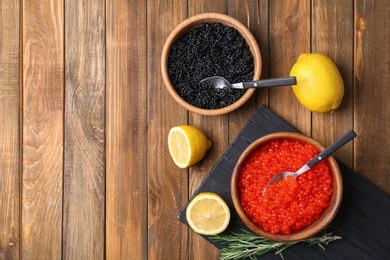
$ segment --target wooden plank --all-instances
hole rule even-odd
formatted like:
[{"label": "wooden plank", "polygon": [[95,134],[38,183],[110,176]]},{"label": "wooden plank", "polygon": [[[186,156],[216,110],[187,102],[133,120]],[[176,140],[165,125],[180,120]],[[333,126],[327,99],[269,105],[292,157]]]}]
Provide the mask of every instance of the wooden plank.
[{"label": "wooden plank", "polygon": [[[190,168],[189,195],[192,195],[201,184],[206,176],[210,172],[217,161],[222,155],[228,144],[228,116],[206,117],[193,114],[190,117],[189,124],[195,126],[204,132],[207,137],[212,141],[213,145],[210,150],[208,150],[204,158],[199,162]],[[218,259],[219,251],[214,247],[207,243],[205,239],[198,234],[191,230],[190,230],[189,236],[190,240],[189,245],[189,259]]]},{"label": "wooden plank", "polygon": [[105,246],[104,236],[105,192],[105,61],[105,1],[65,1],[65,58],[65,124],[64,197],[63,234],[63,259],[103,259]]},{"label": "wooden plank", "polygon": [[[324,114],[312,113],[312,136],[323,145],[327,146],[345,133],[353,127],[353,29],[353,18],[352,1],[341,1],[333,0],[331,1],[314,1],[312,15],[312,52],[319,52],[324,54],[331,58],[336,64],[339,69],[343,79],[345,88],[344,98],[339,108],[333,112]],[[338,159],[342,161],[350,167],[353,167],[353,142],[350,142],[334,154]]]},{"label": "wooden plank", "polygon": [[19,103],[20,95],[19,78],[20,80],[19,67],[20,56],[19,47],[20,37],[19,33],[20,5],[20,1],[0,1],[0,192],[0,228],[0,259],[19,259],[20,239],[20,227],[19,223],[20,211],[20,153],[20,136]]},{"label": "wooden plank", "polygon": [[[214,165],[228,145],[228,115],[208,117],[190,113],[188,124],[195,126],[205,133],[206,136],[212,141],[213,145],[204,158],[198,163],[190,168],[189,191],[189,196],[191,196],[201,184]],[[204,238],[193,231],[189,229],[189,242],[188,259],[217,259],[219,255],[219,251],[208,243]],[[228,6],[227,1],[223,0],[213,1],[204,0],[200,1],[192,0],[194,1],[188,1],[188,17],[190,17],[198,14],[211,12],[214,13],[222,13],[227,14]]]},{"label": "wooden plank", "polygon": [[177,25],[187,17],[187,6],[186,1],[147,1],[147,54],[146,58],[147,64],[147,94],[146,98],[147,106],[147,161],[148,211],[148,259],[188,259],[188,229],[177,220],[177,214],[188,199],[188,170],[182,170],[177,167],[170,156],[167,144],[168,133],[171,127],[181,124],[187,124],[188,117],[187,110],[178,105],[169,94],[163,83],[160,69],[160,60],[162,49],[166,39],[173,29]]},{"label": "wooden plank", "polygon": [[[255,9],[251,17],[251,21],[254,20],[253,25],[253,33],[258,43],[260,50],[262,58],[262,68],[261,79],[270,77],[269,66],[269,11],[269,1],[265,0],[259,0],[257,8],[249,7],[248,10]],[[256,110],[261,104],[269,108],[269,89],[262,89],[257,91],[256,102]]]},{"label": "wooden plank", "polygon": [[23,136],[22,140],[23,150],[22,221],[22,240],[21,257],[28,259],[61,259],[62,227],[63,148],[63,141],[64,133],[63,129],[64,101],[63,95],[64,91],[64,31],[63,1],[23,1],[23,43],[22,48],[23,54]]},{"label": "wooden plank", "polygon": [[[290,71],[300,54],[306,52],[310,52],[310,1],[301,1],[293,0],[287,4],[283,1],[269,1],[269,59],[270,77],[272,78],[289,76]],[[310,111],[303,107],[296,98],[290,87],[278,87],[270,89],[270,108],[277,114],[304,134],[311,136],[311,115]]]},{"label": "wooden plank", "polygon": [[146,125],[147,76],[146,69],[146,2],[136,0],[133,4],[128,1],[106,1],[107,50],[106,85],[106,127],[107,131],[106,162],[106,259],[147,259],[148,234],[147,229],[147,185],[146,164],[148,156],[146,152]]},{"label": "wooden plank", "polygon": [[188,12],[188,17],[190,17],[197,14],[206,13],[220,13],[227,14],[228,8],[227,0],[220,0],[212,1],[202,0],[198,1],[194,0],[188,0],[188,7],[189,5]]},{"label": "wooden plank", "polygon": [[[268,70],[268,1],[263,0],[259,1],[250,0],[244,1],[240,1],[230,0],[228,3],[228,15],[243,23],[251,32],[255,38],[259,46],[262,57],[262,69],[261,78],[268,78],[269,73]],[[233,139],[243,127],[259,105],[262,104],[268,106],[269,96],[268,88],[263,88],[257,90],[251,99],[246,102],[243,106],[229,114],[229,143],[233,142]]]},{"label": "wooden plank", "polygon": [[355,142],[355,170],[365,177],[388,194],[390,194],[390,170],[389,157],[387,152],[389,148],[390,124],[390,87],[390,79],[389,75],[390,67],[390,53],[387,51],[390,47],[390,35],[387,30],[390,24],[390,6],[387,0],[374,1],[376,2],[359,0],[355,2],[355,16],[354,79],[355,98],[354,107],[354,124],[358,134],[359,135]]}]

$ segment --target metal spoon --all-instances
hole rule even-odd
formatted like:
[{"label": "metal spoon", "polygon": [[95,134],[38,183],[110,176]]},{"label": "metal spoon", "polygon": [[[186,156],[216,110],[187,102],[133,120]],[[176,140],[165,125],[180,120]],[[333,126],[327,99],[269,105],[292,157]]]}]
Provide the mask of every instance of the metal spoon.
[{"label": "metal spoon", "polygon": [[204,79],[199,82],[204,83],[213,86],[216,88],[232,88],[237,89],[258,88],[262,87],[283,86],[295,85],[297,84],[295,76],[291,77],[278,78],[258,80],[259,81],[243,82],[231,84],[225,78],[218,76],[213,76]]},{"label": "metal spoon", "polygon": [[270,184],[283,180],[290,176],[295,178],[304,173],[324,159],[331,155],[334,152],[346,144],[354,138],[356,137],[356,133],[351,129],[345,134],[329,146],[322,151],[322,152],[312,159],[306,164],[299,169],[298,171],[294,172],[280,172],[277,174],[268,182],[263,191],[263,195],[264,195],[267,188]]}]

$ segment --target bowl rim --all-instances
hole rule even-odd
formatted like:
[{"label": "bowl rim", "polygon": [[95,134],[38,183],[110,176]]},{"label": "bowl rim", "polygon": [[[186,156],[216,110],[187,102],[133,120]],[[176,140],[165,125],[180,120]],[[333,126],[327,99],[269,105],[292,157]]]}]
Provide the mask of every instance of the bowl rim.
[{"label": "bowl rim", "polygon": [[265,231],[253,223],[251,221],[246,215],[241,206],[238,196],[238,192],[237,183],[242,164],[245,160],[253,151],[257,149],[260,144],[264,145],[274,140],[280,139],[297,140],[300,142],[308,142],[312,144],[321,151],[325,149],[322,145],[315,140],[303,134],[292,132],[280,132],[269,134],[258,139],[251,143],[243,152],[240,156],[234,168],[232,175],[230,186],[231,195],[234,207],[240,218],[248,228],[258,235],[275,241],[281,241],[285,242],[303,240],[316,234],[326,227],[333,220],[339,209],[341,204],[343,192],[343,184],[340,170],[336,160],[332,155],[323,160],[327,162],[331,172],[333,181],[332,186],[334,190],[330,200],[330,205],[321,213],[321,217],[317,219],[311,224],[296,232],[287,235],[279,234],[271,234]]},{"label": "bowl rim", "polygon": [[262,67],[262,59],[260,49],[256,40],[248,28],[241,22],[227,15],[219,13],[204,13],[192,16],[179,23],[171,32],[166,40],[162,50],[161,59],[161,71],[164,84],[166,88],[175,101],[188,110],[197,114],[211,116],[215,116],[229,113],[241,106],[252,96],[255,91],[254,88],[247,89],[243,96],[240,97],[237,101],[226,107],[215,109],[206,109],[197,107],[187,102],[177,93],[170,80],[168,72],[168,58],[170,51],[170,49],[175,40],[198,25],[209,22],[218,22],[226,26],[233,27],[242,35],[249,47],[253,56],[254,72],[253,80],[259,80],[261,75]]}]

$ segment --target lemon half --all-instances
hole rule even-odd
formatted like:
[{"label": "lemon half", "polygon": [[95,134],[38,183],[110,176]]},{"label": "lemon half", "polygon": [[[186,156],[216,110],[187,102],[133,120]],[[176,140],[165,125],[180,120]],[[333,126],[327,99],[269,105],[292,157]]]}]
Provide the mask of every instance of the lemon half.
[{"label": "lemon half", "polygon": [[325,55],[320,53],[304,53],[299,56],[297,61],[293,66],[290,72],[290,76],[296,76],[297,80],[297,85],[292,86],[292,90],[301,104],[312,112],[320,113],[324,113],[335,110],[339,107],[344,95],[344,85],[343,80],[337,67],[331,59]]},{"label": "lemon half", "polygon": [[176,126],[171,129],[168,136],[168,143],[169,151],[176,165],[181,168],[186,168],[196,163],[201,160],[204,156],[206,152],[211,146],[211,141],[207,139],[204,133],[195,127],[193,126],[182,125],[180,126]]},{"label": "lemon half", "polygon": [[226,229],[229,224],[230,220],[230,211],[228,206],[224,200],[217,194],[212,192],[203,192],[194,197],[192,201],[189,204],[186,210],[186,218],[189,225],[194,231],[200,234],[207,235],[216,235],[222,232]]}]

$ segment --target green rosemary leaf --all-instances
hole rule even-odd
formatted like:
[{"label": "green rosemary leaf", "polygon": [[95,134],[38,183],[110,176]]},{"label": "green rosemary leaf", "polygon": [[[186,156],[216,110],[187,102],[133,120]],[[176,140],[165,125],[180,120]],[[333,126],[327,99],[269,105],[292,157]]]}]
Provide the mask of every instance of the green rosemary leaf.
[{"label": "green rosemary leaf", "polygon": [[291,242],[281,242],[273,241],[257,235],[247,230],[241,229],[242,233],[229,232],[210,237],[213,242],[217,242],[228,246],[220,249],[220,260],[236,260],[249,258],[250,259],[256,259],[257,256],[260,256],[272,251],[275,251],[275,255],[279,255],[284,260],[282,252],[288,248],[298,243],[303,242],[311,246],[316,245],[325,250],[324,246],[335,240],[341,239],[341,236],[332,236],[332,232],[327,232],[326,228],[314,236],[303,240]]}]

